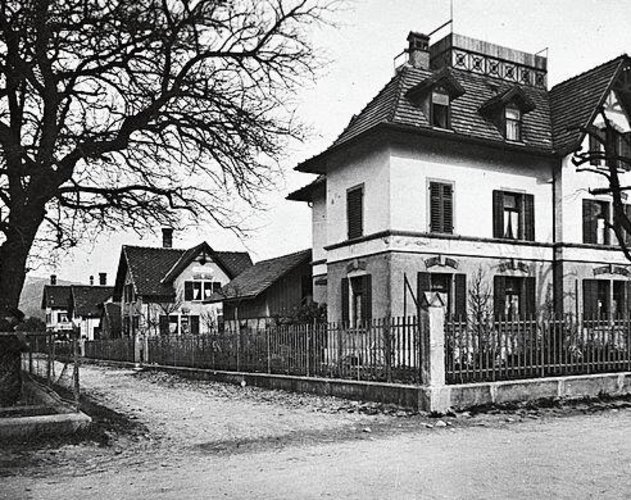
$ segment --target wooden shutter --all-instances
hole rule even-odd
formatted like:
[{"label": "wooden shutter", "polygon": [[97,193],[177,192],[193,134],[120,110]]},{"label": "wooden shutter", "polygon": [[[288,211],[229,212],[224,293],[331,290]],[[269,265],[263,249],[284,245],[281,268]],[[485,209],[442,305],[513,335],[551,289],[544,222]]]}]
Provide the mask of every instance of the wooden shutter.
[{"label": "wooden shutter", "polygon": [[525,277],[523,280],[522,299],[521,310],[523,311],[523,315],[525,319],[532,319],[536,313],[536,281],[534,277]]},{"label": "wooden shutter", "polygon": [[184,285],[185,285],[184,301],[192,301],[193,299],[193,282],[189,281],[185,281]]},{"label": "wooden shutter", "polygon": [[528,241],[535,241],[535,227],[534,196],[530,194],[525,194],[523,197],[524,223],[524,239]]},{"label": "wooden shutter", "polygon": [[165,315],[160,315],[159,318],[159,325],[160,335],[168,335],[169,333],[169,321],[167,316]]},{"label": "wooden shutter", "polygon": [[620,167],[623,169],[628,171],[631,170],[631,131],[626,133],[622,134],[621,156],[628,160],[621,163]]},{"label": "wooden shutter", "polygon": [[[607,202],[601,202],[602,211],[606,222],[611,222],[610,211],[611,204]],[[606,223],[604,230],[604,244],[609,245],[611,236],[611,231],[610,227]]]},{"label": "wooden shutter", "polygon": [[584,319],[596,319],[597,315],[598,287],[598,280],[585,279],[583,282],[583,311]]},{"label": "wooden shutter", "polygon": [[505,309],[505,276],[494,276],[494,312],[496,317],[503,317]]},{"label": "wooden shutter", "polygon": [[583,200],[583,208],[582,212],[583,226],[583,243],[594,244],[597,242],[597,222],[595,217],[594,202],[593,200]]},{"label": "wooden shutter", "polygon": [[467,300],[466,279],[466,274],[454,274],[454,313],[457,319],[464,319],[466,316],[466,304]]},{"label": "wooden shutter", "polygon": [[195,315],[191,315],[189,318],[189,323],[190,333],[193,335],[199,335],[200,331],[199,329],[200,325],[199,316]]},{"label": "wooden shutter", "polygon": [[[631,246],[631,233],[625,231],[624,226],[623,225],[621,229],[624,236],[624,241],[627,246]],[[631,222],[631,204],[624,204],[624,214],[629,221]]]},{"label": "wooden shutter", "polygon": [[446,183],[430,182],[430,232],[446,233],[450,234],[453,233],[453,189],[451,184]]},{"label": "wooden shutter", "polygon": [[366,325],[369,325],[372,319],[372,282],[371,275],[365,275],[362,279],[363,294],[362,297],[362,309],[364,313],[364,321]]},{"label": "wooden shutter", "polygon": [[[593,155],[600,153],[601,149],[601,144],[598,140],[594,134],[589,134],[589,152]],[[590,165],[598,166],[600,164],[600,160],[592,157],[590,160]]]},{"label": "wooden shutter", "polygon": [[493,238],[502,238],[504,233],[503,208],[503,191],[493,191]]},{"label": "wooden shutter", "polygon": [[347,212],[348,234],[348,239],[360,237],[363,235],[363,187],[359,187],[347,191]]},{"label": "wooden shutter", "polygon": [[349,322],[349,279],[344,277],[341,281],[341,295],[342,305],[341,309],[342,313],[342,323],[347,326]]},{"label": "wooden shutter", "polygon": [[419,272],[417,279],[417,299],[419,306],[422,302],[424,292],[431,291],[431,277],[430,273],[424,272]]}]

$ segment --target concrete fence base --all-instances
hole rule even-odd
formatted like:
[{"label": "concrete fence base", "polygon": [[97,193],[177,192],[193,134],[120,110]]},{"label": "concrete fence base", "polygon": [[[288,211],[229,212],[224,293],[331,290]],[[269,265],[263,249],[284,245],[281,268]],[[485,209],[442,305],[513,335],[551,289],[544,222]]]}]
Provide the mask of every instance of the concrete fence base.
[{"label": "concrete fence base", "polygon": [[335,379],[327,379],[266,374],[218,371],[180,367],[153,365],[147,369],[154,369],[199,380],[209,380],[237,384],[245,383],[253,386],[339,397],[353,400],[370,401],[397,405],[422,411],[443,413],[451,409],[461,410],[480,405],[525,401],[546,398],[564,398],[568,399],[598,396],[604,394],[612,396],[631,394],[631,372],[611,374],[584,375],[548,378],[429,387]]}]

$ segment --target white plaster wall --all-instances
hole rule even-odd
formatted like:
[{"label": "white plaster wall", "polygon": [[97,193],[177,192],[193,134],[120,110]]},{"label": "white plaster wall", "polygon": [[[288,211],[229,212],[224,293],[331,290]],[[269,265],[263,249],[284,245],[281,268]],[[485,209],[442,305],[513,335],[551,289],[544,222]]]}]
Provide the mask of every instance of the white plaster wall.
[{"label": "white plaster wall", "polygon": [[326,194],[313,199],[312,204],[312,229],[313,261],[317,261],[326,259],[326,252],[323,247],[327,245],[327,215]]},{"label": "white plaster wall", "polygon": [[481,238],[493,238],[493,190],[521,192],[534,195],[535,209],[535,239],[539,242],[552,242],[552,171],[549,163],[534,159],[530,161],[501,161],[488,156],[482,162],[471,155],[466,156],[430,154],[420,149],[396,149],[391,158],[391,179],[390,186],[392,194],[391,217],[391,227],[395,230],[429,232],[429,182],[433,180],[454,183],[454,235]]},{"label": "white plaster wall", "polygon": [[[582,200],[587,199],[607,201],[611,202],[612,198],[608,195],[593,196],[587,190],[591,188],[601,188],[608,187],[608,183],[605,177],[596,173],[583,171],[577,171],[577,167],[572,162],[572,153],[562,160],[562,171],[558,203],[562,214],[562,225],[560,233],[561,241],[568,243],[583,243],[582,216]],[[605,115],[620,132],[627,132],[631,130],[628,118],[623,113],[607,110]],[[631,185],[631,172],[620,173],[620,180],[622,185]],[[592,124],[600,129],[603,125],[603,118],[598,115]],[[580,150],[589,151],[589,138],[585,137]],[[617,245],[617,240],[612,230],[610,240],[612,245]],[[587,164],[584,168],[598,168]]]},{"label": "white plaster wall", "polygon": [[328,244],[340,243],[347,240],[346,199],[347,190],[361,184],[364,184],[364,235],[386,230],[390,228],[389,179],[389,152],[386,148],[379,150],[356,152],[351,151],[347,157],[327,171],[327,204],[326,208],[327,222],[326,229]]}]

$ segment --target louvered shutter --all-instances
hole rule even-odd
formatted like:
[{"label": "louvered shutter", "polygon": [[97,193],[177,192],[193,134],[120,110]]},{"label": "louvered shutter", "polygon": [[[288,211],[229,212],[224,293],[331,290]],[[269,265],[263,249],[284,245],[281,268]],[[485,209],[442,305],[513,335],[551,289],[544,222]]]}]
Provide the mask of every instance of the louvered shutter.
[{"label": "louvered shutter", "polygon": [[531,319],[535,315],[536,311],[536,282],[534,277],[525,277],[523,283],[522,296],[522,300],[521,309],[523,312],[524,319]]},{"label": "louvered shutter", "polygon": [[341,306],[342,316],[342,323],[347,326],[349,322],[349,279],[344,277],[341,281],[341,298],[342,302]]},{"label": "louvered shutter", "polygon": [[466,316],[466,304],[467,300],[466,279],[466,274],[455,274],[454,279],[454,313],[457,319],[464,319]]},{"label": "louvered shutter", "polygon": [[[603,215],[606,221],[611,221],[610,212],[610,203],[605,202],[600,204]],[[604,244],[609,245],[610,243],[610,238],[611,232],[610,228],[606,225],[604,229]]]},{"label": "louvered shutter", "polygon": [[440,184],[431,182],[430,185],[430,232],[441,232],[441,191]]},{"label": "louvered shutter", "polygon": [[500,318],[504,316],[505,312],[505,299],[506,301],[505,292],[505,276],[494,276],[494,312],[496,317]]},{"label": "louvered shutter", "polygon": [[493,191],[493,238],[502,238],[504,233],[503,210],[503,191]]},{"label": "louvered shutter", "polygon": [[193,335],[199,335],[200,331],[199,330],[200,324],[199,320],[199,316],[195,315],[191,315],[189,319],[190,333]]},{"label": "louvered shutter", "polygon": [[525,194],[523,198],[524,218],[524,239],[528,241],[535,241],[535,224],[534,201],[534,196],[529,194]]},{"label": "louvered shutter", "polygon": [[594,200],[583,200],[583,209],[582,213],[583,223],[583,243],[594,244],[597,242],[597,223],[595,215]]},{"label": "louvered shutter", "polygon": [[443,223],[442,232],[450,234],[454,233],[453,232],[453,188],[451,184],[443,184],[442,189],[442,195]]},{"label": "louvered shutter", "polygon": [[366,325],[369,325],[372,319],[372,282],[371,275],[365,275],[362,279],[363,283],[362,284],[363,289],[362,300],[362,310],[364,314],[364,321]]},{"label": "louvered shutter", "polygon": [[424,292],[430,291],[431,287],[431,277],[430,273],[423,272],[419,272],[417,278],[417,299],[419,306],[422,302]]},{"label": "louvered shutter", "polygon": [[187,301],[192,301],[193,299],[193,282],[189,281],[184,282],[185,287],[184,300]]},{"label": "louvered shutter", "polygon": [[452,234],[453,230],[453,193],[452,184],[444,183],[430,182],[430,231],[433,232]]},{"label": "louvered shutter", "polygon": [[[624,235],[624,240],[627,246],[631,246],[631,233],[625,231],[624,227],[623,225],[622,231]],[[625,204],[624,207],[624,213],[626,217],[629,221],[631,224],[631,204]]]},{"label": "louvered shutter", "polygon": [[347,211],[348,233],[348,239],[357,238],[363,236],[363,188],[361,187],[347,191]]},{"label": "louvered shutter", "polygon": [[[589,133],[589,151],[592,155],[597,154],[601,151],[601,144],[598,140],[595,135]],[[600,164],[599,159],[591,157],[590,161],[590,165],[594,165],[596,166]]]},{"label": "louvered shutter", "polygon": [[596,319],[598,310],[597,306],[598,296],[598,280],[591,280],[587,279],[583,281],[583,311],[584,319]]}]

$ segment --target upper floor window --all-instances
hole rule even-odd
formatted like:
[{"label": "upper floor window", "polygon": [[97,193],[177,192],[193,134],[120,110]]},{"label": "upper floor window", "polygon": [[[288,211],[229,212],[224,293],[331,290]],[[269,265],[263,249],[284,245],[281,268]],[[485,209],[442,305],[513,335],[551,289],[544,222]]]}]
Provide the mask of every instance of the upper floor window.
[{"label": "upper floor window", "polygon": [[530,241],[534,241],[534,196],[529,194],[499,191],[493,191],[493,232],[495,238],[525,240]]},{"label": "upper floor window", "polygon": [[209,299],[212,294],[213,293],[221,291],[221,282],[201,281],[186,281],[184,284],[184,301],[200,301]]},{"label": "upper floor window", "polygon": [[347,235],[349,240],[363,236],[363,185],[347,190]]},{"label": "upper floor window", "polygon": [[583,200],[583,242],[590,244],[607,245],[610,243],[609,220],[609,202],[596,200]]},{"label": "upper floor window", "polygon": [[505,136],[507,140],[516,141],[521,141],[522,121],[522,114],[520,109],[515,104],[510,104],[505,107],[504,112]]},{"label": "upper floor window", "polygon": [[123,290],[124,302],[126,303],[130,303],[134,301],[133,285],[131,283],[127,283],[129,284],[124,285]]},{"label": "upper floor window", "polygon": [[453,234],[453,187],[451,183],[435,182],[430,182],[429,186],[430,198],[430,232]]},{"label": "upper floor window", "polygon": [[58,312],[57,321],[59,323],[65,323],[69,321],[67,312]]},{"label": "upper floor window", "polygon": [[450,96],[441,86],[433,88],[431,96],[431,122],[432,126],[447,129],[451,127],[450,106]]}]

